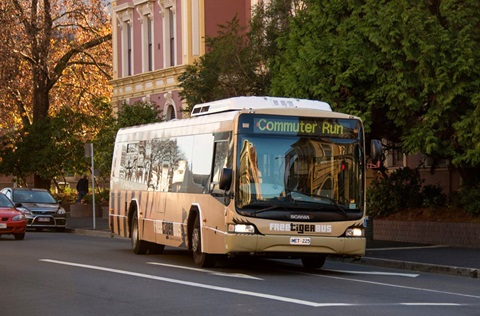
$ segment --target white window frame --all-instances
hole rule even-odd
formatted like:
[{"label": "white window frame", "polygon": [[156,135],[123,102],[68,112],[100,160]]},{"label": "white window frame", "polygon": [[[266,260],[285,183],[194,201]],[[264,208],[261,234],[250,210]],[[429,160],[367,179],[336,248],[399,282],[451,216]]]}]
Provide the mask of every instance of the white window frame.
[{"label": "white window frame", "polygon": [[155,67],[154,56],[154,19],[153,10],[154,0],[135,0],[134,3],[136,9],[139,15],[139,20],[142,26],[141,28],[142,32],[141,43],[142,41],[142,72],[146,72],[153,71]]},{"label": "white window frame", "polygon": [[121,57],[122,73],[122,77],[133,75],[134,71],[134,56],[133,33],[133,13],[134,7],[133,3],[129,2],[118,6],[114,8],[118,22],[118,26],[121,31]]},{"label": "white window frame", "polygon": [[176,51],[177,43],[176,16],[176,5],[174,0],[157,0],[160,7],[160,12],[163,18],[163,44],[164,62],[165,68],[170,67],[177,65],[177,55]]}]

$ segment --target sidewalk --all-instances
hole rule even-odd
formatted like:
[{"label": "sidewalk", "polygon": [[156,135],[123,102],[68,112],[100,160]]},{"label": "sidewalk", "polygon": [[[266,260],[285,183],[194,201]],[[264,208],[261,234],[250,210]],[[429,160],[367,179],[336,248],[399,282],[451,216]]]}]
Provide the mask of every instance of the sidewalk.
[{"label": "sidewalk", "polygon": [[[440,245],[428,245],[387,241],[367,240],[367,245],[366,254],[359,260],[336,258],[331,259],[347,262],[360,263],[388,268],[401,269],[422,272],[438,273],[476,278],[480,278],[480,249],[468,248],[458,248]],[[83,217],[73,218],[67,216],[67,232],[89,236],[106,237],[112,238],[119,237],[110,232],[107,219],[100,217],[95,217],[95,229],[94,227],[93,218]]]}]

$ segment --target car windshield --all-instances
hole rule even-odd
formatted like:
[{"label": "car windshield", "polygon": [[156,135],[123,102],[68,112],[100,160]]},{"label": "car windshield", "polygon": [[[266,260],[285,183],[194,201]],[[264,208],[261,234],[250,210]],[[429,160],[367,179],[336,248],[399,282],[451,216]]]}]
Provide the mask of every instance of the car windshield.
[{"label": "car windshield", "polygon": [[55,204],[56,202],[49,192],[45,191],[32,191],[22,190],[20,191],[15,191],[13,196],[13,200],[17,203],[40,203]]},{"label": "car windshield", "polygon": [[6,207],[10,208],[13,207],[13,203],[3,194],[0,194],[0,207]]}]

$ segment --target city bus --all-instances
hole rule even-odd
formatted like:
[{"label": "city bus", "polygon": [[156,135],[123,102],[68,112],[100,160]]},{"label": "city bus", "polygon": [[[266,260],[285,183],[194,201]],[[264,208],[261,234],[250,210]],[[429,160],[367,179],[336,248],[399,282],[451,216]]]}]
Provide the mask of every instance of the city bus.
[{"label": "city bus", "polygon": [[131,239],[131,246],[135,254],[161,254],[166,246],[191,250],[195,266],[212,268],[221,257],[255,256],[300,259],[305,268],[321,268],[328,256],[361,257],[365,252],[365,191],[366,155],[363,124],[359,117],[333,112],[328,103],[311,100],[269,97],[236,97],[195,105],[189,118],[156,123],[120,129],[116,137],[112,162],[109,223],[112,233]]}]

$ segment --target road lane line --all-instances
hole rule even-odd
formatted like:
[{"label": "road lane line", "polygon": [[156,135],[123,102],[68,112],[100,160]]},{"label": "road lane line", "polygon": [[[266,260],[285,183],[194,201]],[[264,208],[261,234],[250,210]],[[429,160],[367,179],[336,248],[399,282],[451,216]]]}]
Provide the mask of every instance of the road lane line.
[{"label": "road lane line", "polygon": [[338,273],[357,274],[375,275],[390,276],[398,276],[414,278],[418,277],[421,274],[401,273],[384,272],[376,271],[368,271],[340,270],[326,269],[322,269],[322,271],[329,271]]},{"label": "road lane line", "polygon": [[162,266],[181,269],[189,270],[194,271],[206,273],[213,275],[241,278],[248,279],[259,280],[263,280],[263,279],[256,277],[244,274],[236,273],[228,273],[212,271],[213,270],[202,269],[189,267],[176,265],[167,264],[156,262],[147,262],[146,264]]},{"label": "road lane line", "polygon": [[[369,304],[353,303],[320,303],[292,298],[256,292],[235,289],[224,287],[208,285],[187,281],[162,277],[141,273],[134,272],[91,265],[48,259],[39,259],[39,261],[50,263],[89,269],[114,273],[149,279],[171,283],[224,292],[238,294],[284,302],[314,307],[351,307],[374,306],[412,306],[416,305],[421,306],[472,306],[472,304],[443,303],[421,302],[407,302],[380,304],[376,303]],[[381,283],[347,279],[338,277],[328,277],[328,278],[376,284],[389,285]],[[423,290],[440,293],[448,293],[450,292],[446,292],[424,289]],[[470,295],[465,295],[456,293],[452,293],[453,294],[470,297],[477,297]],[[396,286],[403,288],[410,288],[405,286]],[[318,276],[314,274],[307,274],[309,275]]]},{"label": "road lane line", "polygon": [[462,306],[462,304],[454,303],[400,303],[400,305],[413,306]]},{"label": "road lane line", "polygon": [[[155,280],[171,283],[185,285],[194,287],[207,289],[225,292],[250,296],[267,299],[309,306],[316,307],[325,306],[325,304],[303,300],[280,296],[256,292],[247,291],[229,288],[225,287],[215,286],[169,278],[134,272],[109,268],[98,266],[90,265],[47,259],[39,259],[39,261],[63,265],[108,272],[132,276]],[[355,304],[334,303],[332,304],[328,304],[328,306],[354,306]]]},{"label": "road lane line", "polygon": [[465,297],[480,299],[480,296],[467,294],[444,291],[430,289],[399,285],[372,281],[354,279],[339,277],[331,276],[316,274],[301,272],[296,273],[310,275],[318,277],[335,279],[354,282],[370,284],[398,288],[414,290],[428,292],[441,294],[458,296]]},{"label": "road lane line", "polygon": [[443,248],[447,248],[450,246],[442,245],[433,245],[431,246],[420,246],[400,247],[396,247],[376,248],[367,248],[366,251],[381,251],[400,250],[419,250],[424,249]]}]

